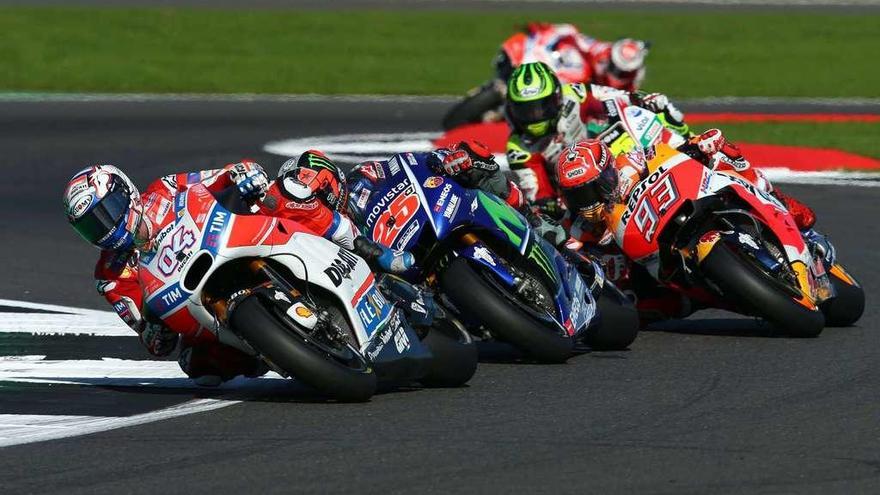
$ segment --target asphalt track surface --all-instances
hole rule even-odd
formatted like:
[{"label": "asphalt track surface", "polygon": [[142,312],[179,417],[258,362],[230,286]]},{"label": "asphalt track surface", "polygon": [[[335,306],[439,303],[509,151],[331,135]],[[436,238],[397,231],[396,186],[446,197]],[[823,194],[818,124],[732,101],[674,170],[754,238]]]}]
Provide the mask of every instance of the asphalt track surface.
[{"label": "asphalt track surface", "polygon": [[[877,400],[880,395],[880,316],[871,296],[880,293],[876,188],[789,186],[785,189],[814,206],[847,266],[863,281],[869,298],[865,315],[855,328],[827,329],[818,339],[802,340],[777,337],[755,321],[716,312],[643,333],[628,352],[584,353],[561,366],[520,363],[515,353],[502,347],[483,346],[480,370],[467,388],[447,390],[407,390],[379,395],[364,405],[327,404],[294,389],[286,393],[251,394],[240,404],[214,411],[91,435],[0,449],[0,493],[184,493],[298,492],[433,493],[463,492],[570,493],[876,493],[880,487],[880,419]],[[434,130],[444,107],[440,103],[241,103],[0,103],[0,233],[0,259],[5,260],[0,298],[106,309],[93,291],[90,271],[96,253],[80,241],[64,221],[59,199],[66,179],[82,165],[106,161],[126,168],[139,185],[163,173],[209,167],[250,155],[274,170],[281,160],[259,151],[265,142],[286,137],[348,132]],[[56,387],[0,391],[0,414],[31,406],[50,414],[81,414],[79,398],[96,395],[106,408],[160,407],[210,393],[142,387]],[[137,346],[134,340],[114,342],[112,347]]]}]

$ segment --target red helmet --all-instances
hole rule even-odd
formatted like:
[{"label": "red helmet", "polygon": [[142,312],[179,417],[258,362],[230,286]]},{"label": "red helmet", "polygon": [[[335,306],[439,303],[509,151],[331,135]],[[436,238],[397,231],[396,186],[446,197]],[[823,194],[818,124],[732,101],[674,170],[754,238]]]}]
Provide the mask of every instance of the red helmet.
[{"label": "red helmet", "polygon": [[[298,200],[305,200],[312,196],[316,197],[327,206],[336,211],[341,211],[345,209],[348,196],[348,190],[346,178],[344,172],[323,153],[316,150],[308,150],[297,159],[293,158],[285,162],[281,167],[278,174],[278,180],[282,181],[286,186],[281,190],[293,194]],[[288,179],[293,182],[287,183]],[[295,193],[291,189],[296,189]]]},{"label": "red helmet", "polygon": [[608,146],[595,138],[579,142],[562,151],[557,163],[557,180],[567,207],[571,211],[592,222],[597,222],[601,220],[604,204],[611,200],[617,185],[617,172],[613,164],[614,159]]},{"label": "red helmet", "polygon": [[649,44],[645,42],[628,38],[617,40],[612,46],[607,69],[605,84],[618,89],[638,89],[644,76],[645,58],[648,52]]}]

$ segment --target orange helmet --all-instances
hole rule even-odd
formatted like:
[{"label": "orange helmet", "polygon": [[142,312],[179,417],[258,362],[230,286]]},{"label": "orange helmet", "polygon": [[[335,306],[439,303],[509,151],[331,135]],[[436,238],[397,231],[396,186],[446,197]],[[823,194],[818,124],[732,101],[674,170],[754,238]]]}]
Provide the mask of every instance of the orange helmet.
[{"label": "orange helmet", "polygon": [[609,148],[601,141],[593,139],[578,142],[566,149],[561,153],[557,163],[557,180],[567,208],[574,213],[581,216],[591,222],[601,221],[604,206],[611,198],[617,186],[617,172],[613,164],[614,159]]}]

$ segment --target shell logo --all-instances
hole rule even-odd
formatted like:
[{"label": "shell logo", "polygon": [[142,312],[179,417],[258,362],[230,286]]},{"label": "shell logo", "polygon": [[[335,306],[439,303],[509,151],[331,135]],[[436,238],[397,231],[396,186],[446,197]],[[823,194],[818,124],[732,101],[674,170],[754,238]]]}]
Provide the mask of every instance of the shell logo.
[{"label": "shell logo", "polygon": [[442,177],[436,176],[430,176],[423,182],[423,186],[427,188],[434,188],[438,187],[443,184],[444,180]]}]

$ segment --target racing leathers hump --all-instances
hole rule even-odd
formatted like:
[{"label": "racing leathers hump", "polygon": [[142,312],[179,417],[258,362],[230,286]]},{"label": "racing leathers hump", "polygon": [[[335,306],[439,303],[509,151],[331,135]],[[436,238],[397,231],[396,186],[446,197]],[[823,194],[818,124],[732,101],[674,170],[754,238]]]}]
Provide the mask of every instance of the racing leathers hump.
[{"label": "racing leathers hump", "polygon": [[259,204],[259,210],[261,214],[289,219],[299,222],[317,234],[324,237],[345,248],[350,250],[354,249],[354,241],[360,233],[348,217],[333,210],[318,199],[312,185],[291,177],[283,177],[271,182],[265,197]]}]

